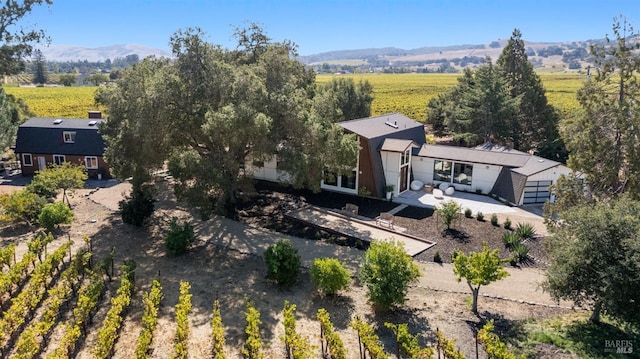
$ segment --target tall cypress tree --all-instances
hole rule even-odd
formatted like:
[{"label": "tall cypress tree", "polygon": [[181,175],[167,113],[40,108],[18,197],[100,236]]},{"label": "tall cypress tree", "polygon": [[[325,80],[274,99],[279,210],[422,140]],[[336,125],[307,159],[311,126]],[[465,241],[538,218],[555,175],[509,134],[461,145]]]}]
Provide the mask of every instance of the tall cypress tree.
[{"label": "tall cypress tree", "polygon": [[36,50],[34,54],[34,58],[35,68],[34,72],[33,83],[38,84],[46,84],[48,76],[47,71],[46,64],[46,60],[44,56],[40,50]]},{"label": "tall cypress tree", "polygon": [[518,112],[510,121],[511,133],[511,140],[515,149],[526,151],[548,146],[552,142],[559,138],[557,127],[559,117],[553,106],[549,105],[545,93],[540,77],[536,74],[527,56],[524,42],[521,37],[521,32],[516,28],[496,63],[502,72],[502,76],[506,82],[511,98],[520,98]]}]

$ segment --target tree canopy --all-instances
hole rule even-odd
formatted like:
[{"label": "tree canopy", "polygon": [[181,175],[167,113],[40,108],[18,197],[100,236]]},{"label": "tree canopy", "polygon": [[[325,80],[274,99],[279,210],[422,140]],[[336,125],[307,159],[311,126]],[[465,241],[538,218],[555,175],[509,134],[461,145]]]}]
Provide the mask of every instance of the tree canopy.
[{"label": "tree canopy", "polygon": [[615,39],[606,38],[606,44],[593,46],[590,50],[596,61],[595,73],[578,92],[578,100],[582,108],[581,113],[563,122],[561,128],[562,136],[570,153],[568,163],[570,167],[583,173],[592,196],[596,199],[606,199],[628,191],[635,198],[640,198],[640,105],[637,100],[640,96],[640,85],[638,81],[638,72],[640,68],[640,58],[635,50],[639,48],[640,44],[634,40],[634,28],[623,19],[614,19],[613,32]]},{"label": "tree canopy", "polygon": [[630,199],[627,195],[608,202],[582,203],[560,213],[559,220],[553,228],[552,236],[546,241],[546,248],[552,261],[547,271],[544,287],[554,298],[574,301],[579,306],[584,305],[593,307],[592,321],[599,322],[601,312],[625,321],[640,325],[640,219],[637,214],[640,210],[640,202]]},{"label": "tree canopy", "polygon": [[472,292],[473,297],[472,308],[473,313],[477,313],[478,295],[480,287],[507,277],[510,274],[502,267],[502,261],[499,257],[499,249],[490,250],[484,242],[482,252],[473,252],[467,255],[459,251],[455,253],[455,255],[452,260],[454,266],[453,270],[457,281],[461,281],[464,278]]},{"label": "tree canopy", "polygon": [[388,310],[405,302],[409,284],[413,283],[422,275],[420,269],[406,252],[402,242],[374,240],[366,251],[362,261],[359,273],[359,278],[367,286],[369,300],[377,309]]},{"label": "tree canopy", "polygon": [[0,74],[5,75],[16,74],[24,69],[24,63],[23,59],[31,55],[34,43],[38,43],[45,39],[45,32],[26,24],[20,25],[20,22],[36,7],[44,4],[51,5],[54,0],[23,0],[19,1],[4,1],[0,7],[0,43]]},{"label": "tree canopy", "polygon": [[505,145],[524,151],[535,150],[540,154],[559,160],[564,160],[564,146],[559,137],[557,126],[559,119],[557,112],[547,101],[544,88],[540,79],[529,62],[520,31],[516,28],[495,65],[487,57],[484,64],[474,69],[466,68],[457,85],[444,94],[429,100],[426,122],[431,125],[436,135],[451,135],[458,143],[468,146],[489,142]]},{"label": "tree canopy", "polygon": [[[203,41],[203,32],[197,28],[178,31],[170,39],[175,61],[149,58],[127,70],[116,86],[101,88],[96,95],[97,102],[106,105],[109,118],[100,128],[108,145],[105,154],[117,178],[133,177],[134,185],[144,183],[149,177],[149,173],[167,163],[175,182],[176,195],[202,210],[203,215],[214,209],[223,214],[233,215],[237,197],[242,190],[251,187],[251,170],[247,164],[272,160],[275,155],[289,175],[286,180],[296,187],[305,187],[318,190],[323,169],[327,168],[335,172],[345,173],[354,167],[359,145],[353,135],[346,134],[334,122],[352,114],[364,115],[372,101],[370,85],[339,83],[329,88],[316,88],[313,72],[295,59],[296,46],[288,41],[274,42],[258,27],[253,25],[248,28],[235,30],[239,46],[232,51]],[[362,101],[361,106],[344,100],[343,96],[354,94]]]}]

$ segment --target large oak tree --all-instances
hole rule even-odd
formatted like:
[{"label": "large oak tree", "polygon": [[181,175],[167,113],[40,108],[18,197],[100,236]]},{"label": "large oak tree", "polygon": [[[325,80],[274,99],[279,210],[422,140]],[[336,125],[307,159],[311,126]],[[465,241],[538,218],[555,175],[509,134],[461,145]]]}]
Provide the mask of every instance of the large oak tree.
[{"label": "large oak tree", "polygon": [[[204,215],[213,209],[232,216],[239,193],[252,184],[250,168],[245,166],[249,163],[271,160],[276,156],[289,175],[285,179],[297,187],[318,189],[324,167],[341,174],[351,170],[357,157],[358,145],[354,136],[346,134],[334,123],[347,112],[338,90],[315,87],[315,73],[296,60],[296,46],[288,41],[274,43],[255,25],[235,31],[238,47],[228,50],[204,41],[204,35],[198,28],[177,31],[170,40],[175,60],[148,59],[126,71],[115,87],[100,89],[96,99],[107,106],[108,119],[101,129],[109,145],[105,155],[118,178],[134,177],[134,185],[140,185],[149,179],[149,173],[167,163],[175,181],[176,194],[201,209]],[[363,85],[361,99],[364,109],[371,104],[370,88]],[[350,94],[349,86],[337,86],[344,89]]]}]

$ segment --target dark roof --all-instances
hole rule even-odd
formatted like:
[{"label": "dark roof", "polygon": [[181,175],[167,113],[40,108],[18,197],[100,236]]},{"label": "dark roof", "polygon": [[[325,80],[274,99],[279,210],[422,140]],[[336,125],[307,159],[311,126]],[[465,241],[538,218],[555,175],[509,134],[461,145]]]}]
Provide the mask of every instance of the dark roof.
[{"label": "dark roof", "polygon": [[418,152],[418,156],[470,163],[477,163],[502,166],[507,167],[516,172],[525,176],[529,176],[556,166],[561,165],[561,163],[505,147],[497,146],[483,145],[473,148],[438,145],[430,145],[424,144]]},{"label": "dark roof", "polygon": [[513,204],[518,204],[524,190],[527,180],[527,176],[512,171],[505,167],[503,167],[491,191],[497,195]]},{"label": "dark roof", "polygon": [[415,142],[411,140],[395,139],[388,138],[384,140],[384,141],[380,150],[382,151],[397,152],[403,152],[407,150],[411,146],[418,146]]},{"label": "dark roof", "polygon": [[[97,156],[102,156],[104,152],[105,146],[104,140],[98,131],[98,125],[105,120],[95,119],[67,119],[45,118],[32,118],[19,126],[17,136],[15,151],[17,153],[48,154],[75,155],[84,156],[88,155]],[[71,131],[76,133],[74,143],[65,143],[63,135],[64,131]]]},{"label": "dark roof", "polygon": [[351,132],[369,139],[379,137],[386,136],[409,129],[416,128],[420,128],[424,133],[424,126],[423,124],[398,113],[393,113],[375,117],[371,117],[340,122],[338,124],[347,130]]}]

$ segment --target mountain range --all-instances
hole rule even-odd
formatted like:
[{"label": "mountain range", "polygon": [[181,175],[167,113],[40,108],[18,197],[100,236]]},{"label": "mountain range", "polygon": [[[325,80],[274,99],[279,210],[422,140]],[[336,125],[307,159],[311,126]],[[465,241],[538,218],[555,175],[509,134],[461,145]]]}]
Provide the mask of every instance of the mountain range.
[{"label": "mountain range", "polygon": [[[495,61],[501,53],[508,40],[503,39],[484,44],[469,44],[434,47],[423,47],[412,49],[403,49],[391,47],[333,51],[298,57],[298,60],[307,65],[329,64],[334,65],[362,65],[398,67],[427,66],[431,64],[437,64],[443,60],[468,59],[476,63],[482,59],[489,57]],[[47,61],[60,62],[75,61],[104,62],[108,59],[112,60],[130,55],[137,54],[140,59],[153,55],[157,57],[172,57],[170,51],[133,44],[124,44],[93,48],[70,45],[51,45],[40,48]],[[568,65],[566,54],[576,52],[583,55],[570,57],[581,62],[585,59],[589,44],[599,43],[604,40],[586,40],[582,41],[546,43],[524,41],[530,60],[540,66]]]}]

